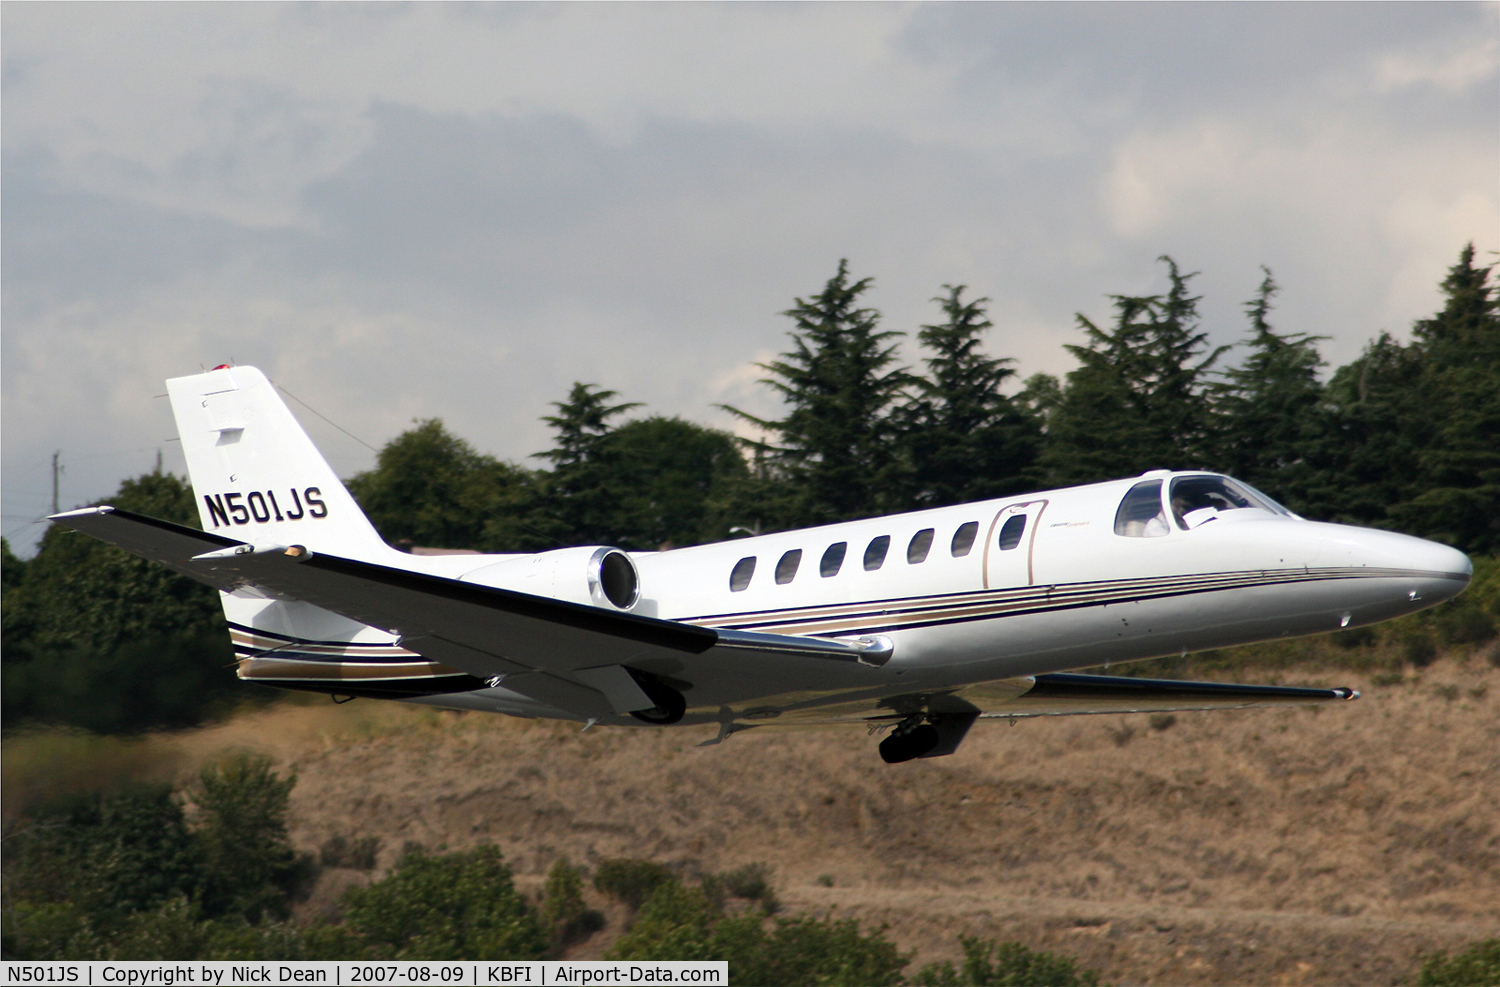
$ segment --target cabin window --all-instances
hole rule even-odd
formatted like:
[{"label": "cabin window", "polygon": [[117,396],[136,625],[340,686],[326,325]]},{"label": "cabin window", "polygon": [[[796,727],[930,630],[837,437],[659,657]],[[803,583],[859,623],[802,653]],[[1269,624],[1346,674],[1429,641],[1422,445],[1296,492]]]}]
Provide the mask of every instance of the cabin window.
[{"label": "cabin window", "polygon": [[928,528],[918,532],[912,537],[907,550],[907,559],[909,564],[917,564],[925,561],[930,549],[935,533],[934,529]]},{"label": "cabin window", "polygon": [[750,584],[756,565],[756,557],[744,557],[738,561],[731,572],[730,581],[730,591],[737,592],[745,590]]},{"label": "cabin window", "polygon": [[998,540],[998,546],[1000,550],[1005,551],[1012,550],[1020,544],[1026,525],[1026,515],[1016,515],[1006,520],[1001,529]]},{"label": "cabin window", "polygon": [[866,571],[872,571],[877,570],[882,566],[888,551],[890,542],[890,536],[882,535],[873,539],[866,548],[863,559],[863,566]]},{"label": "cabin window", "polygon": [[963,524],[956,530],[951,543],[951,553],[954,558],[966,556],[971,550],[977,535],[978,521],[971,521]]},{"label": "cabin window", "polygon": [[1134,485],[1125,496],[1117,511],[1114,527],[1115,534],[1132,537],[1157,537],[1170,533],[1161,502],[1161,480],[1149,480]]},{"label": "cabin window", "polygon": [[802,555],[802,549],[794,549],[785,553],[778,562],[775,571],[775,582],[782,585],[790,583],[793,579],[798,569]]},{"label": "cabin window", "polygon": [[1179,527],[1188,530],[1213,520],[1221,513],[1232,510],[1256,508],[1279,514],[1273,506],[1247,488],[1226,477],[1213,475],[1174,477],[1170,488],[1170,501],[1173,515]]},{"label": "cabin window", "polygon": [[826,578],[834,576],[839,572],[847,552],[847,542],[839,542],[828,546],[821,558],[819,570],[822,577]]}]

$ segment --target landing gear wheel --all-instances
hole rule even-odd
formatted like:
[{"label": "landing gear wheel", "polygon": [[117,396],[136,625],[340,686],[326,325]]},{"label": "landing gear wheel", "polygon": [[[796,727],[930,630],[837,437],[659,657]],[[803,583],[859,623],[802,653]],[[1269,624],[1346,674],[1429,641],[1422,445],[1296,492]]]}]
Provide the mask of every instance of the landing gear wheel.
[{"label": "landing gear wheel", "polygon": [[656,705],[647,709],[632,711],[630,715],[644,722],[656,725],[668,725],[677,723],[683,718],[686,708],[686,701],[684,696],[676,690],[644,675],[635,673],[631,670],[639,686]]},{"label": "landing gear wheel", "polygon": [[894,733],[879,744],[879,751],[882,758],[886,763],[899,763],[920,757],[938,745],[939,737],[937,729],[929,724],[922,724],[904,733]]}]

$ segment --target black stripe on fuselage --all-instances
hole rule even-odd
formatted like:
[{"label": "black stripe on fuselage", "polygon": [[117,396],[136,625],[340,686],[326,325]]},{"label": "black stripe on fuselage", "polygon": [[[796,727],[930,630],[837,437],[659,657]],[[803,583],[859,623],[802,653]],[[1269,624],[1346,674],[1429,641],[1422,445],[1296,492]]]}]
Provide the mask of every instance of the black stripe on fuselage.
[{"label": "black stripe on fuselage", "polygon": [[[846,633],[878,633],[919,627],[938,626],[1123,603],[1129,603],[1237,589],[1349,579],[1418,577],[1463,578],[1461,574],[1399,569],[1353,568],[1262,570],[1021,587],[987,592],[966,591],[938,596],[897,598],[860,604],[812,606],[772,611],[747,612],[688,618],[688,622],[700,622],[727,629],[750,630],[788,629],[800,625],[846,624],[844,628],[832,627],[811,632],[822,636]],[[979,612],[948,616],[942,615],[977,608]],[[893,617],[889,622],[868,623],[872,618]]]}]

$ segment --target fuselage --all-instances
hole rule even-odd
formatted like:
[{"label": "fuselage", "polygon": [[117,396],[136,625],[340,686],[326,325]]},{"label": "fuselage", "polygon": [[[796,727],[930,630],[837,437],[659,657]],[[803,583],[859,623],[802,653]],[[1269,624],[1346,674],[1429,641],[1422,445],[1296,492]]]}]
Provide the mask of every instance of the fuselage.
[{"label": "fuselage", "polygon": [[[890,640],[893,656],[879,669],[804,662],[795,673],[752,683],[696,668],[689,686],[689,723],[722,718],[724,710],[805,711],[850,700],[943,689],[1371,624],[1433,605],[1462,591],[1472,572],[1468,558],[1448,546],[1391,532],[1304,520],[1243,484],[1215,474],[1158,472],[1140,477],[773,534],[665,552],[631,553],[640,581],[630,612],[715,628],[843,639],[876,636]],[[521,578],[548,555],[415,557],[392,551],[388,564],[502,588],[538,592],[534,577]],[[402,697],[435,705],[547,716],[557,712],[498,683],[467,689],[456,679],[429,694]],[[380,655],[389,674],[400,641],[351,622],[329,634]],[[274,627],[268,612],[241,620],[242,655],[276,641],[247,631]],[[666,679],[681,669],[652,669]]]}]

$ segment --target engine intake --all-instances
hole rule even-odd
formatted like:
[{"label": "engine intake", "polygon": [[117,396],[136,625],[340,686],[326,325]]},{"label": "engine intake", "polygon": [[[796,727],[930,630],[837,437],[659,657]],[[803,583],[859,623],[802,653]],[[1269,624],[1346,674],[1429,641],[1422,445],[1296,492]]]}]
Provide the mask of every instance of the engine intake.
[{"label": "engine intake", "polygon": [[586,546],[515,557],[484,566],[463,575],[464,581],[613,610],[628,611],[639,602],[641,587],[638,570],[627,552],[612,546]]},{"label": "engine intake", "polygon": [[606,602],[621,610],[629,610],[639,600],[640,586],[638,572],[629,556],[622,550],[604,547],[595,551],[590,560],[588,571],[590,594],[597,598],[595,602]]}]

